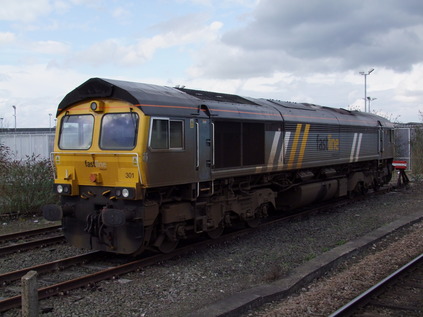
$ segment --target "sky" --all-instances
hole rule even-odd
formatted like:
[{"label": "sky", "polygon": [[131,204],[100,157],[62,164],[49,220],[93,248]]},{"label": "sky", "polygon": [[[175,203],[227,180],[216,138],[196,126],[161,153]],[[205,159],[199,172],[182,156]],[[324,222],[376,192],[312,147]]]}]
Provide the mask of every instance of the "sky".
[{"label": "sky", "polygon": [[[253,97],[312,103],[324,106],[364,111],[364,82],[366,77],[367,97],[371,97],[370,110],[395,122],[421,122],[423,109],[423,1],[417,0],[162,0],[0,0],[0,119],[0,128],[13,128],[16,120],[17,128],[53,127],[57,106],[67,93],[90,78],[97,77],[169,86],[183,85],[188,88],[221,92]],[[374,69],[368,76],[362,76],[359,72],[367,72]]]}]

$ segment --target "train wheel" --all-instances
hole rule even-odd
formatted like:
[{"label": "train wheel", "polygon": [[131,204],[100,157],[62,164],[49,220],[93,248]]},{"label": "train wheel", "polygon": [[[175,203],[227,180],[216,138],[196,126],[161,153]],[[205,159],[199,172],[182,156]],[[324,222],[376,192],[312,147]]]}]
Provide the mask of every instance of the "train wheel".
[{"label": "train wheel", "polygon": [[270,204],[266,204],[266,203],[258,207],[255,211],[254,217],[250,218],[247,220],[246,221],[246,225],[251,228],[255,228],[259,226],[261,223],[263,218],[265,218],[268,216],[268,212],[270,208],[272,208]]},{"label": "train wheel", "polygon": [[177,248],[179,242],[178,240],[174,241],[165,239],[161,245],[159,247],[159,251],[163,253],[169,253],[176,249],[176,246]]},{"label": "train wheel", "polygon": [[379,182],[378,182],[375,178],[373,188],[374,191],[378,191],[380,189],[380,185],[381,186]]},{"label": "train wheel", "polygon": [[224,231],[224,227],[222,223],[221,222],[217,228],[206,232],[207,236],[212,239],[216,239],[221,236]]},{"label": "train wheel", "polygon": [[357,183],[353,191],[349,192],[349,198],[353,199],[357,197],[365,195],[368,191],[368,189],[363,182],[358,182],[360,183]]},{"label": "train wheel", "polygon": [[138,249],[138,250],[131,254],[131,255],[135,257],[141,254],[146,250],[145,246],[143,246]]},{"label": "train wheel", "polygon": [[261,218],[260,218],[256,215],[255,217],[250,219],[246,221],[246,225],[251,228],[255,228],[259,226],[261,222]]},{"label": "train wheel", "polygon": [[160,252],[165,253],[169,253],[176,249],[176,248],[178,245],[179,241],[178,239],[174,240],[170,239],[167,235],[163,235],[162,237],[157,240],[161,243],[158,244],[156,240],[156,242],[155,245]]}]

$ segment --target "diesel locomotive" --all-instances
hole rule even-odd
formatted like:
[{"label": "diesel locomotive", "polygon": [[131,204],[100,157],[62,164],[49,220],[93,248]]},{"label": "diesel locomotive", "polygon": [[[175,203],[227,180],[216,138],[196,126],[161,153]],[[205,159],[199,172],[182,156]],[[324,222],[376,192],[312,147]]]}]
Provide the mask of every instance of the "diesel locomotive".
[{"label": "diesel locomotive", "polygon": [[255,228],[273,209],[281,212],[316,202],[365,192],[371,188],[375,189],[391,180],[394,145],[394,127],[388,120],[372,114],[331,108],[312,104],[287,102],[175,87],[175,88],[116,80],[92,78],[68,93],[58,106],[54,151],[51,156],[55,172],[54,189],[61,197],[61,205],[47,205],[42,209],[46,219],[56,221],[61,220],[65,237],[70,244],[78,247],[127,254],[139,254],[148,247],[164,252],[172,251],[180,240],[202,233],[214,239],[237,220]]}]

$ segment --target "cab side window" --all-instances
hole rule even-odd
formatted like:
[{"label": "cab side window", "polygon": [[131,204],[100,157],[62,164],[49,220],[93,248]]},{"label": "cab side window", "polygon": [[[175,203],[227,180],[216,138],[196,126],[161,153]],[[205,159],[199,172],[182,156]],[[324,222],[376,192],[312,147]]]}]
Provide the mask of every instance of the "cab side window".
[{"label": "cab side window", "polygon": [[178,149],[182,149],[183,147],[183,122],[181,121],[170,121],[170,148]]},{"label": "cab side window", "polygon": [[180,120],[174,120],[158,118],[153,118],[152,121],[150,135],[150,148],[158,150],[167,150],[172,149],[179,150],[184,148],[184,143],[183,126],[184,122]]}]

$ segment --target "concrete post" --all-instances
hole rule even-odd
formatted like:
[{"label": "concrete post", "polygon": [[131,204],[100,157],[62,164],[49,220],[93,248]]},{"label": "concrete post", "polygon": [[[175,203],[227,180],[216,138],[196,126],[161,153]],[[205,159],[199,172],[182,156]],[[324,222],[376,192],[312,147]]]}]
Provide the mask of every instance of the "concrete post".
[{"label": "concrete post", "polygon": [[38,275],[36,271],[30,271],[21,278],[22,286],[22,317],[38,317],[38,296],[37,275]]}]

